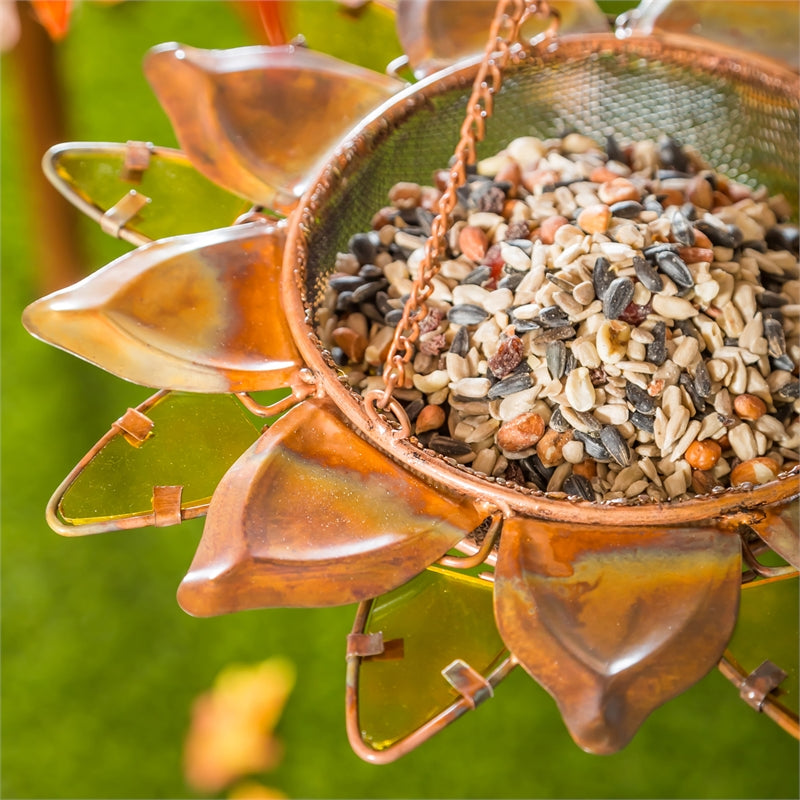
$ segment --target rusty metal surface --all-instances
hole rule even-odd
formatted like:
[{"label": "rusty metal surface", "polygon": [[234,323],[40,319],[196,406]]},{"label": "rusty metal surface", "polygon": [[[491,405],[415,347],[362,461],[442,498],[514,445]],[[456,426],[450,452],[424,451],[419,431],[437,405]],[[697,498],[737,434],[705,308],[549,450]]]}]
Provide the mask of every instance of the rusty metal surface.
[{"label": "rusty metal surface", "polygon": [[189,571],[178,591],[180,605],[192,615],[207,616],[245,609],[282,606],[307,607],[352,603],[382,594],[414,577],[480,524],[483,518],[470,499],[418,480],[362,439],[347,425],[327,398],[305,399],[279,420],[234,464],[216,490],[210,506],[204,533]]},{"label": "rusty metal surface", "polygon": [[740,587],[741,561],[738,537],[709,528],[668,528],[562,526],[517,517],[505,521],[495,573],[495,613],[503,640],[524,668],[555,698],[570,734],[581,748],[594,753],[612,753],[625,746],[651,711],[691,686],[717,665],[732,633],[737,614]]}]

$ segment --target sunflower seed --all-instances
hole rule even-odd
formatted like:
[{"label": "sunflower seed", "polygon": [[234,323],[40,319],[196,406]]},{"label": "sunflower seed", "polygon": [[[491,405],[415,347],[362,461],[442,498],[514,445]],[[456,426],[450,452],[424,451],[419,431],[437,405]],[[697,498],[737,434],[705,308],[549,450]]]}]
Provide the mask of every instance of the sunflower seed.
[{"label": "sunflower seed", "polygon": [[471,304],[461,304],[451,307],[447,314],[447,318],[451,323],[470,326],[479,324],[486,319],[489,315],[487,311],[479,306]]},{"label": "sunflower seed", "polygon": [[592,414],[584,412],[578,411],[568,406],[560,406],[560,412],[565,420],[576,430],[587,434],[594,433],[599,433],[602,426]]},{"label": "sunflower seed", "polygon": [[695,243],[695,236],[694,229],[689,220],[681,210],[676,210],[673,215],[671,222],[673,236],[677,242],[685,246],[692,247]]},{"label": "sunflower seed", "polygon": [[653,414],[655,410],[655,404],[653,399],[646,390],[629,381],[626,381],[625,392],[627,400],[631,402],[636,410],[643,414]]},{"label": "sunflower seed", "polygon": [[629,277],[617,277],[609,284],[603,297],[603,312],[608,320],[614,320],[619,318],[632,300],[634,293],[634,282]]},{"label": "sunflower seed", "polygon": [[563,376],[565,371],[567,351],[566,347],[562,341],[555,341],[547,344],[546,351],[546,361],[551,377],[555,379],[559,379]]},{"label": "sunflower seed", "polygon": [[471,454],[473,452],[468,444],[440,434],[434,434],[427,443],[429,448],[443,455],[455,458]]},{"label": "sunflower seed", "polygon": [[637,277],[646,288],[653,292],[660,292],[663,288],[663,280],[653,265],[645,259],[639,256],[634,256],[633,263],[634,270]]},{"label": "sunflower seed", "polygon": [[682,288],[691,288],[694,284],[694,279],[691,272],[685,263],[677,253],[667,250],[657,252],[655,257],[657,265],[662,272],[674,281],[676,285]]},{"label": "sunflower seed", "polygon": [[532,384],[531,374],[526,371],[514,373],[492,385],[489,389],[487,395],[488,399],[492,400],[506,397],[517,392],[530,388]]},{"label": "sunflower seed", "polygon": [[634,411],[629,415],[629,419],[634,425],[638,429],[652,434],[654,431],[654,418],[652,415],[644,414],[638,411]]},{"label": "sunflower seed", "polygon": [[606,449],[600,438],[576,430],[574,434],[575,438],[583,442],[585,451],[588,456],[599,462],[607,463],[612,460],[610,455]]},{"label": "sunflower seed", "polygon": [[616,276],[615,272],[611,269],[610,262],[605,257],[600,256],[595,261],[592,273],[592,281],[596,297],[602,300],[608,287]]},{"label": "sunflower seed", "polygon": [[786,354],[786,344],[784,332],[781,323],[776,319],[772,317],[766,317],[763,321],[764,332],[768,345],[768,351],[769,355],[777,358]]},{"label": "sunflower seed", "polygon": [[621,466],[626,467],[630,465],[632,461],[632,456],[630,448],[616,426],[606,425],[601,428],[600,435],[600,439],[603,445],[613,460]]},{"label": "sunflower seed", "polygon": [[589,481],[586,477],[573,473],[565,480],[562,489],[570,496],[579,497],[592,502],[595,498],[595,494]]}]

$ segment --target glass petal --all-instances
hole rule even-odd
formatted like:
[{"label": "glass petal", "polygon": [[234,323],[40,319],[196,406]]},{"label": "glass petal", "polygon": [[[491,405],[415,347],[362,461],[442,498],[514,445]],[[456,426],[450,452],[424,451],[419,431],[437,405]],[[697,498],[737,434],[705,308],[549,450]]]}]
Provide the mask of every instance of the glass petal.
[{"label": "glass petal", "polygon": [[193,563],[177,594],[181,606],[192,615],[208,616],[246,609],[283,606],[312,607],[352,603],[389,591],[421,572],[480,524],[482,517],[469,500],[427,485],[366,442],[343,421],[328,398],[304,400],[279,420],[235,463],[214,494],[202,538]]},{"label": "glass petal", "polygon": [[[397,28],[400,41],[416,77],[420,78],[464,58],[482,53],[486,47],[487,37],[497,5],[496,0],[397,0]],[[594,0],[558,0],[550,3],[560,14],[559,32],[573,33],[608,32],[608,21]],[[521,39],[530,39],[546,30],[552,20],[533,14],[522,26]]]},{"label": "glass petal", "polygon": [[154,47],[146,57],[143,69],[172,123],[181,146],[198,170],[215,182],[263,206],[284,212],[293,208],[316,164],[353,124],[404,86],[399,80],[303,48],[254,46],[229,50],[203,50],[173,43]]},{"label": "glass petal", "polygon": [[[356,716],[359,740],[369,749],[383,752],[427,724],[462,697],[443,676],[442,671],[457,659],[465,662],[486,679],[508,654],[494,622],[491,581],[433,566],[404,585],[372,602],[363,629],[366,634],[381,633],[386,655],[361,657],[354,684],[356,690],[354,712]],[[445,725],[430,726],[424,737],[415,742],[415,746]],[[448,723],[469,709],[469,704],[462,704],[458,714],[450,716]]]},{"label": "glass petal", "polygon": [[279,273],[284,239],[283,230],[260,223],[248,223],[218,230],[161,240],[128,253],[80,282],[41,299],[27,308],[22,319],[30,333],[132,382],[160,388],[210,393],[255,391],[285,386],[302,363],[292,340],[280,301]]},{"label": "glass petal", "polygon": [[729,644],[728,649],[748,675],[766,660],[771,661],[788,675],[780,685],[777,699],[798,714],[800,693],[799,674],[800,640],[798,610],[800,603],[798,578],[773,581],[758,581],[743,586],[739,614],[733,636]]},{"label": "glass petal", "polygon": [[182,487],[179,502],[183,518],[194,517],[205,512],[214,489],[230,466],[258,437],[259,427],[232,395],[206,395],[160,392],[120,418],[71,473],[52,498],[48,512],[51,524],[58,532],[67,535],[80,535],[161,523],[154,512],[154,487]]},{"label": "glass petal", "polygon": [[615,752],[625,746],[651,711],[691,686],[717,664],[733,631],[740,591],[741,557],[739,537],[709,528],[652,529],[564,525],[514,517],[504,523],[495,575],[495,610],[502,639],[528,672],[555,698],[570,734],[584,750],[599,753]]},{"label": "glass petal", "polygon": [[[222,189],[197,172],[183,153],[177,150],[144,144],[147,154],[145,169],[126,169],[127,145],[103,143],[67,143],[55,146],[48,151],[43,162],[45,174],[62,195],[110,233],[135,245],[140,245],[158,239],[231,225],[251,206],[247,201]],[[142,207],[120,226],[115,226],[112,214],[132,191],[144,198]]]}]

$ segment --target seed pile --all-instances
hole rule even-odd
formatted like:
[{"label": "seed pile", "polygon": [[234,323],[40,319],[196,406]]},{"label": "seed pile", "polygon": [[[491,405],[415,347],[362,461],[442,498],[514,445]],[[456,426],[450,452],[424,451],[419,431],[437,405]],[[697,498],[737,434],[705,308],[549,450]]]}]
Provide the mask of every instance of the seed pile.
[{"label": "seed pile", "polygon": [[[790,224],[788,203],[715,173],[690,149],[669,138],[621,145],[611,136],[603,147],[574,132],[554,141],[523,136],[475,166],[459,194],[440,271],[435,278],[404,389],[395,389],[420,444],[476,471],[523,487],[591,500],[680,499],[729,487],[768,482],[797,465],[799,444],[800,280],[797,227]],[[384,388],[381,372],[417,270],[447,172],[443,170],[428,187],[401,181],[389,191],[389,204],[375,213],[370,231],[353,235],[347,252],[339,253],[317,321],[317,334],[356,391]]]}]

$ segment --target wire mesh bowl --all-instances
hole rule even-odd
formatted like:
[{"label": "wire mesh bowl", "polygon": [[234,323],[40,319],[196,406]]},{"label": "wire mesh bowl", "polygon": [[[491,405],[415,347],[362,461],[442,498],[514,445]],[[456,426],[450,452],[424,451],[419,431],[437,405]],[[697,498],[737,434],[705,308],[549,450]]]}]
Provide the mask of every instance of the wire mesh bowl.
[{"label": "wire mesh bowl", "polygon": [[[667,135],[696,150],[716,170],[750,186],[765,185],[771,194],[783,194],[796,216],[798,199],[798,77],[779,66],[760,59],[742,59],[742,54],[708,49],[700,41],[683,37],[617,39],[612,34],[547,40],[538,47],[517,55],[507,67],[477,157],[495,153],[517,136],[554,137],[573,130],[602,142],[609,134],[621,141],[655,140]],[[418,442],[395,435],[340,379],[340,371],[316,336],[315,324],[337,256],[355,232],[368,230],[373,213],[385,204],[388,190],[398,181],[431,182],[434,171],[448,165],[479,59],[433,75],[390,101],[352,132],[311,185],[292,224],[284,264],[284,303],[305,357],[352,423],[374,443],[428,478],[480,496],[487,494],[517,511],[548,518],[600,523],[624,522],[630,518],[623,504],[580,504],[579,518],[561,498],[553,502],[538,492],[508,487],[421,448]],[[670,506],[639,507],[636,518],[642,522],[702,520],[730,510],[790,499],[797,494],[797,475],[791,475],[755,491],[730,489],[711,498],[690,500]]]}]

